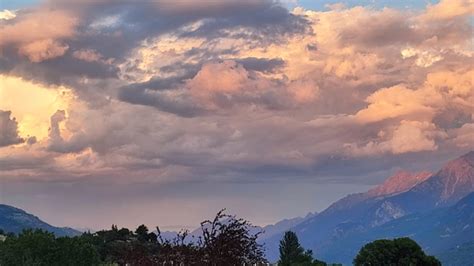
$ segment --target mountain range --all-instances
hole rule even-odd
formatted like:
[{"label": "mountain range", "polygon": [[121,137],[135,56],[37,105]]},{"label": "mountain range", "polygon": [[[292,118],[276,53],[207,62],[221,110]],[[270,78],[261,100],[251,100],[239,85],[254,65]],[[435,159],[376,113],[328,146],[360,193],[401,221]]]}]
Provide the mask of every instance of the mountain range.
[{"label": "mountain range", "polygon": [[[363,245],[377,239],[407,236],[418,242],[428,254],[434,255],[441,259],[444,265],[465,265],[472,262],[474,257],[474,152],[470,152],[445,164],[439,171],[432,173],[424,171],[416,173],[401,171],[386,179],[385,182],[363,193],[351,194],[337,201],[319,213],[310,213],[304,217],[285,219],[272,225],[251,229],[256,231],[263,230],[258,241],[265,244],[267,258],[271,261],[277,261],[279,242],[285,231],[291,230],[297,234],[302,245],[307,249],[311,249],[317,258],[329,262],[349,264]],[[0,230],[17,233],[26,228],[39,228],[53,232],[57,235],[76,235],[80,232],[70,228],[55,227],[24,211],[7,205],[0,205]],[[172,238],[176,232],[164,232],[164,238]],[[190,232],[190,236],[199,236],[200,228]]]},{"label": "mountain range", "polygon": [[[468,214],[456,216],[453,221],[444,218],[443,213],[450,212],[454,215],[454,210],[449,208],[459,207],[456,203],[467,202],[467,206],[471,206],[470,198],[464,198],[474,191],[474,152],[470,152],[449,162],[437,172],[433,174],[425,172],[416,173],[400,172],[389,178],[382,184],[367,192],[349,195],[333,204],[317,215],[288,229],[297,234],[303,246],[314,251],[317,257],[325,261],[349,263],[363,244],[379,238],[409,236],[421,231],[424,227],[414,227],[409,219],[422,220],[428,224],[438,224],[439,228],[451,228],[456,220],[467,228],[474,227],[474,223]],[[469,240],[474,240],[474,235],[462,234],[448,237],[452,244],[432,248],[433,243],[429,241],[420,243],[431,254],[442,252],[445,248],[452,248]],[[283,233],[279,233],[272,236],[263,241],[266,245],[268,258],[272,261],[278,259],[278,245]],[[446,242],[445,237],[440,240],[438,231],[426,231],[428,235],[417,236],[421,240],[433,238],[431,241]],[[405,230],[406,227],[417,228],[412,231]],[[462,235],[466,235],[469,239],[464,239]],[[387,231],[387,235],[380,233]]]},{"label": "mountain range", "polygon": [[42,229],[47,231],[52,232],[57,236],[72,236],[81,234],[82,233],[72,228],[64,227],[56,227],[49,224],[43,221],[37,217],[22,210],[8,205],[0,204],[0,228],[5,232],[19,234],[23,229],[32,228]]}]

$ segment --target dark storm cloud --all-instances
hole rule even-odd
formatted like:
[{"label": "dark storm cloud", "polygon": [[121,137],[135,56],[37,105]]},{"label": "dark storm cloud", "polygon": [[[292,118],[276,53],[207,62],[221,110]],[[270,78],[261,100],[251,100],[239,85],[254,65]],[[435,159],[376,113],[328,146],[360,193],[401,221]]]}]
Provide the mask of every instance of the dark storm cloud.
[{"label": "dark storm cloud", "polygon": [[249,58],[236,59],[235,61],[243,65],[243,67],[249,70],[264,72],[273,72],[279,68],[283,67],[285,65],[285,61],[280,58],[273,58],[271,59],[263,58],[247,57]]},{"label": "dark storm cloud", "polygon": [[14,117],[10,117],[11,115],[11,111],[6,111],[0,110],[0,147],[2,147],[20,143],[24,142],[24,139],[19,136],[18,131],[18,124],[15,118]]},{"label": "dark storm cloud", "polygon": [[6,74],[18,75],[26,79],[37,80],[54,85],[75,85],[78,78],[85,77],[92,79],[98,79],[117,78],[118,69],[114,66],[105,64],[98,62],[88,62],[76,59],[69,55],[37,63],[32,63],[23,58],[13,55],[13,57],[6,59],[10,68],[6,71],[2,72]]},{"label": "dark storm cloud", "polygon": [[[184,74],[177,76],[166,78],[161,78],[159,77],[153,78],[148,81],[140,83],[134,83],[121,88],[121,90],[131,91],[132,90],[140,91],[145,90],[154,90],[158,91],[169,90],[173,89],[180,85],[183,85],[185,80],[190,79],[194,77],[198,71],[198,68],[195,66],[190,66],[185,72]],[[183,70],[184,66],[180,69]]]},{"label": "dark storm cloud", "polygon": [[[238,35],[220,32],[220,30],[238,27],[247,27],[254,30],[249,34],[244,34],[240,33],[240,37],[246,37],[261,38],[262,41],[277,41],[279,36],[296,33],[310,33],[309,24],[304,18],[289,13],[286,8],[272,1],[260,1],[262,2],[253,1],[251,5],[240,10],[228,10],[231,12],[222,12],[223,17],[218,16],[214,19],[209,20],[196,30],[184,33],[180,36],[187,37],[198,37],[205,36],[214,38],[219,37],[224,37],[228,36],[239,37]],[[259,14],[257,17],[255,14]]]},{"label": "dark storm cloud", "polygon": [[[75,83],[74,79],[84,77],[92,79],[116,78],[119,70],[116,66],[98,62],[85,62],[73,57],[71,53],[84,49],[92,49],[105,58],[113,59],[115,65],[119,64],[129,57],[131,50],[139,46],[142,41],[149,38],[153,38],[165,33],[172,33],[183,36],[189,34],[209,39],[226,36],[230,29],[244,28],[250,33],[252,38],[258,38],[262,40],[277,41],[287,34],[296,34],[308,31],[309,25],[304,18],[292,14],[278,2],[272,1],[232,1],[202,2],[182,1],[178,2],[158,1],[79,1],[72,2],[52,0],[38,7],[38,11],[52,9],[73,14],[77,17],[77,22],[71,23],[74,28],[73,37],[70,28],[61,36],[61,42],[51,44],[66,50],[62,56],[60,52],[53,58],[41,58],[41,63],[32,63],[17,53],[17,49],[11,49],[16,43],[8,44],[2,58],[4,68],[2,72],[57,85],[62,84],[71,85]],[[36,9],[31,9],[27,12],[20,12],[9,24],[23,21],[24,13],[32,18]],[[181,27],[195,22],[201,23],[195,30],[182,30]],[[57,36],[53,34],[52,41]],[[33,35],[30,39],[35,40]]]},{"label": "dark storm cloud", "polygon": [[179,86],[183,85],[185,80],[187,80],[193,77],[197,71],[192,66],[185,74],[168,78],[155,78],[143,83],[135,83],[119,88],[118,94],[118,98],[122,101],[134,104],[150,106],[154,107],[162,111],[175,114],[184,117],[192,117],[204,112],[204,109],[196,105],[191,98],[191,96],[186,94],[174,95],[170,95],[166,94],[166,91],[177,90]]},{"label": "dark storm cloud", "polygon": [[[201,37],[214,38],[216,33],[222,37],[220,30],[241,27],[245,27],[252,32],[265,35],[268,39],[277,39],[286,34],[302,33],[308,29],[309,25],[304,18],[290,14],[288,10],[275,1],[234,1],[200,2],[184,1],[180,2],[158,1],[124,1],[118,3],[114,1],[101,1],[88,4],[83,12],[87,22],[82,24],[90,35],[84,36],[77,43],[83,46],[91,46],[107,57],[122,58],[130,49],[135,47],[141,40],[177,30],[182,26],[198,21],[202,23],[196,30],[184,31],[182,35],[190,34]],[[102,27],[90,29],[91,25],[95,25],[102,18],[114,18],[112,23],[104,22]]]},{"label": "dark storm cloud", "polygon": [[194,104],[190,96],[184,94],[171,96],[156,90],[156,88],[152,90],[144,87],[138,88],[131,86],[126,86],[128,87],[121,88],[118,95],[118,98],[123,101],[134,104],[150,106],[154,107],[162,111],[178,115],[184,117],[192,117],[205,112],[205,110]]}]

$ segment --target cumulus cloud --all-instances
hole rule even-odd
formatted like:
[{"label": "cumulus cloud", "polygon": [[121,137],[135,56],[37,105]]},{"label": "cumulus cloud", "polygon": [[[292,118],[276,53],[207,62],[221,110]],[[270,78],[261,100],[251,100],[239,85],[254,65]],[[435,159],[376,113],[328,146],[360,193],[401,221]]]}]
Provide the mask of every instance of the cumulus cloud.
[{"label": "cumulus cloud", "polygon": [[44,9],[38,9],[30,11],[25,11],[25,13],[20,13],[14,18],[4,22],[0,31],[0,47],[7,47],[12,46],[17,49],[18,53],[26,56],[33,62],[38,62],[60,56],[64,54],[68,47],[66,44],[61,43],[61,40],[71,38],[75,32],[75,27],[78,21],[74,14],[62,10]]},{"label": "cumulus cloud", "polygon": [[5,9],[2,11],[0,11],[0,20],[9,20],[15,18],[16,16],[15,12],[14,12],[10,10]]},{"label": "cumulus cloud", "polygon": [[443,0],[438,3],[433,5],[428,5],[426,12],[423,16],[429,19],[440,19],[444,20],[451,19],[456,17],[473,15],[472,14],[474,11],[474,6],[471,0]]},{"label": "cumulus cloud", "polygon": [[60,128],[59,123],[65,120],[66,118],[66,114],[64,110],[57,110],[51,117],[51,126],[49,132],[49,137],[50,141],[54,143],[57,142],[63,142],[63,138],[61,136]]},{"label": "cumulus cloud", "polygon": [[418,88],[407,88],[402,85],[397,85],[393,87],[380,89],[369,96],[366,100],[369,104],[367,108],[359,111],[355,116],[363,122],[373,122],[391,118],[402,118],[407,117],[416,118],[420,120],[432,120],[434,116],[445,110],[442,109],[448,106],[457,105],[461,112],[472,113],[474,96],[474,87],[471,78],[474,72],[468,69],[464,69],[457,71],[444,71],[429,73],[422,86]]},{"label": "cumulus cloud", "polygon": [[[188,86],[199,93],[204,91],[207,92],[226,92],[230,93],[244,89],[244,86],[248,79],[248,73],[243,66],[233,61],[223,61],[225,62],[205,64],[192,80],[188,81]],[[215,78],[215,73],[219,73],[219,78]]]},{"label": "cumulus cloud", "polygon": [[458,147],[471,149],[474,148],[474,123],[467,123],[462,125],[462,127],[453,130],[455,131],[453,135],[455,136],[453,140],[453,141]]},{"label": "cumulus cloud", "polygon": [[46,39],[44,40],[37,41],[20,46],[18,52],[22,55],[28,57],[30,61],[36,63],[64,55],[69,47],[68,45],[54,41],[50,39]]},{"label": "cumulus cloud", "polygon": [[[412,163],[413,153],[430,153],[437,160],[436,153],[453,154],[472,147],[473,98],[472,71],[471,26],[461,1],[452,5],[454,12],[432,19],[434,5],[419,11],[336,6],[327,11],[313,11],[300,8],[290,11],[274,1],[221,1],[204,8],[201,3],[187,2],[170,5],[168,1],[130,3],[105,1],[68,3],[54,0],[57,9],[43,11],[58,21],[66,21],[53,30],[47,25],[42,33],[15,34],[0,45],[8,48],[1,59],[6,62],[4,71],[33,81],[69,85],[73,95],[70,105],[49,110],[45,121],[50,127],[47,139],[39,138],[32,147],[23,146],[49,164],[42,174],[46,177],[48,169],[55,169],[58,177],[62,171],[127,176],[131,171],[139,178],[152,181],[222,179],[280,178],[286,176],[322,179],[360,173],[388,170],[392,167],[385,159],[395,155],[400,165]],[[5,29],[43,21],[45,14],[24,11],[7,23]],[[453,23],[444,23],[444,17],[451,17]],[[444,0],[438,6],[449,5]],[[13,47],[15,56],[8,53]]]},{"label": "cumulus cloud", "polygon": [[0,110],[0,147],[7,146],[24,142],[24,139],[19,136],[18,131],[18,124],[15,118],[11,118],[11,111],[8,111]]},{"label": "cumulus cloud", "polygon": [[356,144],[346,144],[345,146],[351,154],[358,156],[376,155],[386,153],[400,154],[412,152],[429,151],[433,151],[438,149],[437,140],[441,140],[447,137],[447,133],[437,128],[433,123],[426,122],[402,120],[399,125],[392,128],[391,131],[383,130],[378,133],[378,137],[383,140],[379,141],[371,141],[364,145],[360,146]]},{"label": "cumulus cloud", "polygon": [[83,60],[88,62],[92,62],[99,61],[102,59],[102,55],[97,52],[97,51],[90,49],[82,49],[73,52],[73,56],[78,59]]}]

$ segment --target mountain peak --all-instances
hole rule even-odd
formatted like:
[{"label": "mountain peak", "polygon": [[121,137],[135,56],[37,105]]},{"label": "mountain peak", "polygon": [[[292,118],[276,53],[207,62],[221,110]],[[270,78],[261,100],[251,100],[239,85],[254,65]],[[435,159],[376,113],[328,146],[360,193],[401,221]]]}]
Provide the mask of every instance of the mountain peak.
[{"label": "mountain peak", "polygon": [[474,151],[472,151],[458,158],[447,163],[436,175],[438,180],[442,185],[443,191],[442,189],[441,198],[445,200],[451,198],[457,200],[468,193],[474,190]]},{"label": "mountain peak", "polygon": [[409,172],[405,171],[398,171],[398,172],[386,179],[385,182],[372,189],[368,190],[367,194],[372,197],[379,196],[383,196],[396,194],[410,190],[412,188],[418,184],[426,180],[433,175],[429,172],[425,171],[414,173]]}]

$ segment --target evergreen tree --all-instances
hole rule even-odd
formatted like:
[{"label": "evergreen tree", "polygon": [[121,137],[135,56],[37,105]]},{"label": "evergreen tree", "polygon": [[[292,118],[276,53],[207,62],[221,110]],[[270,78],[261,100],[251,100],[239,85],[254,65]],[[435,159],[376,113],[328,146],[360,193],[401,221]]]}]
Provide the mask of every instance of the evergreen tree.
[{"label": "evergreen tree", "polygon": [[280,258],[279,265],[284,266],[289,266],[299,261],[302,256],[304,256],[304,250],[301,246],[298,239],[297,235],[291,231],[286,231],[283,238],[280,242],[279,253],[280,251]]},{"label": "evergreen tree", "polygon": [[327,265],[326,263],[313,258],[313,252],[310,250],[305,250],[300,244],[297,235],[291,231],[286,231],[283,238],[280,242],[280,248],[279,246],[280,255],[279,266],[323,266]]}]

